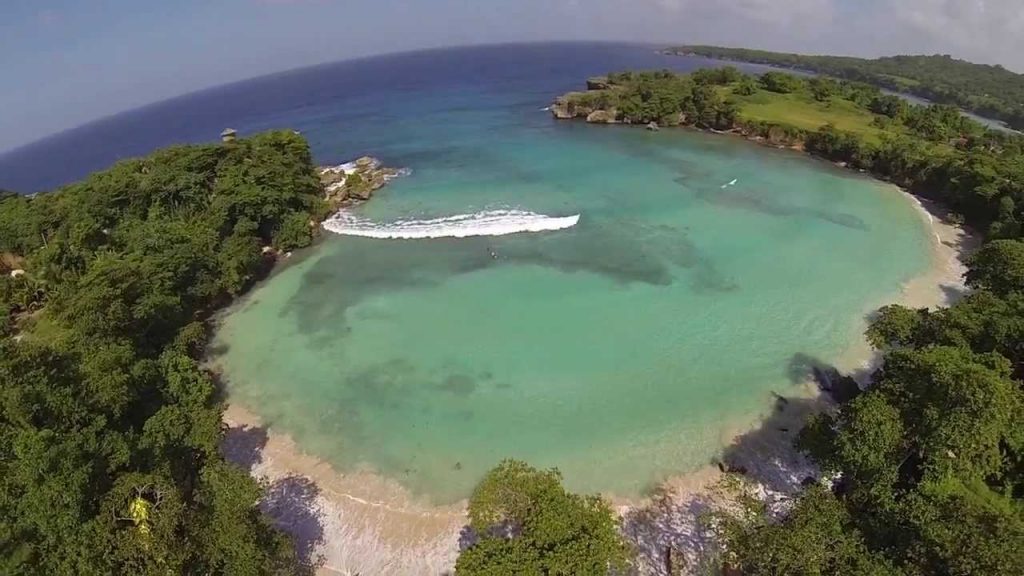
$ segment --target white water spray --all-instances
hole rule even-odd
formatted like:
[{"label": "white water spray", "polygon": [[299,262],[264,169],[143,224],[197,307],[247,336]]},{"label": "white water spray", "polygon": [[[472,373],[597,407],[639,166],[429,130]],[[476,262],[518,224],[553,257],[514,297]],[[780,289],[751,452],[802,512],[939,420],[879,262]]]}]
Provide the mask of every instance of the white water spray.
[{"label": "white water spray", "polygon": [[325,229],[336,234],[383,239],[422,239],[452,237],[461,238],[480,236],[498,236],[516,233],[550,231],[570,228],[578,223],[580,214],[558,217],[517,210],[490,210],[469,214],[463,214],[440,218],[419,220],[412,219],[383,223],[370,221],[343,210],[322,223]]}]

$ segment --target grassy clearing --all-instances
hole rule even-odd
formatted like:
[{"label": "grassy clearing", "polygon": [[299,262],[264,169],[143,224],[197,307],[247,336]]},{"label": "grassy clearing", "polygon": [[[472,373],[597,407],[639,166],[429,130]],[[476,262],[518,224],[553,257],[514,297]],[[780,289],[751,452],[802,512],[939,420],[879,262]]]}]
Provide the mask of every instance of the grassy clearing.
[{"label": "grassy clearing", "polygon": [[872,125],[875,115],[858,107],[852,102],[835,97],[826,102],[818,102],[808,95],[800,93],[782,94],[761,90],[750,96],[733,95],[730,89],[726,89],[727,95],[739,104],[742,119],[762,121],[786,125],[814,132],[830,122],[838,129],[855,133],[872,142],[879,142],[885,130]]}]

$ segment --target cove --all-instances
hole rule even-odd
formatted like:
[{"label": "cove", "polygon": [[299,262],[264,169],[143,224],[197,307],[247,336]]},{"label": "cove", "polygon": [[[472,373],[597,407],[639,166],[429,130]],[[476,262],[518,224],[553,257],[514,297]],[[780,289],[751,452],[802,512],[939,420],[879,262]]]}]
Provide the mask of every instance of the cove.
[{"label": "cove", "polygon": [[[373,238],[328,234],[321,244],[256,289],[224,317],[214,347],[232,402],[238,402],[341,471],[369,469],[395,480],[432,502],[450,502],[466,497],[484,472],[504,457],[561,469],[571,490],[635,496],[667,476],[700,468],[717,456],[733,434],[772,410],[772,393],[787,393],[806,378],[802,357],[834,361],[860,337],[866,313],[892,298],[905,282],[929,268],[931,242],[920,215],[895,189],[793,153],[766,149],[740,140],[678,130],[658,132],[556,123],[531,100],[536,94],[507,89],[486,97],[453,90],[425,94],[425,115],[380,128],[392,155],[414,168],[411,176],[397,181],[347,216],[365,229],[389,230],[415,219],[419,238]],[[571,226],[506,235],[431,238],[421,228],[457,218],[512,213],[559,219],[580,215]]]}]

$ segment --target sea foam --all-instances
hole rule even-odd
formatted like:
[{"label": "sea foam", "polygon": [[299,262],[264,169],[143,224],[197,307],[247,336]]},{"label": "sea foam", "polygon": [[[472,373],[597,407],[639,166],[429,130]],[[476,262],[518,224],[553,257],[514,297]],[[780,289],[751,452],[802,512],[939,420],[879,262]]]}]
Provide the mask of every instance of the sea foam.
[{"label": "sea foam", "polygon": [[569,228],[577,224],[580,214],[559,217],[518,210],[490,210],[469,214],[461,214],[442,218],[418,220],[414,219],[402,220],[386,223],[374,222],[357,216],[347,211],[343,210],[322,223],[325,229],[336,234],[384,239],[422,239],[452,237],[457,238],[480,236],[496,236],[527,232],[553,231]]}]

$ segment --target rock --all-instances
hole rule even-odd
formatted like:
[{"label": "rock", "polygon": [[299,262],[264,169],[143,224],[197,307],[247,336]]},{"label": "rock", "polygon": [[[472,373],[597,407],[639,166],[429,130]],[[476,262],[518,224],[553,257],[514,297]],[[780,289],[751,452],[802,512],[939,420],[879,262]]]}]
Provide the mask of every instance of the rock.
[{"label": "rock", "polygon": [[830,395],[838,404],[843,404],[855,398],[862,392],[859,385],[853,377],[843,375],[834,368],[813,367],[813,374],[814,378],[817,383],[820,390]]},{"label": "rock", "polygon": [[320,182],[326,187],[338,183],[343,183],[346,178],[346,174],[341,170],[322,169],[320,173]]},{"label": "rock", "polygon": [[385,167],[379,159],[368,156],[364,156],[354,161],[336,166],[321,167],[319,171],[326,199],[334,207],[339,207],[348,203],[357,202],[368,200],[375,191],[383,187],[391,180],[408,173],[408,171]]},{"label": "rock", "polygon": [[371,187],[369,183],[368,183],[357,188],[350,190],[348,196],[360,200],[366,200],[370,198],[374,190]]},{"label": "rock", "polygon": [[746,475],[748,471],[746,467],[739,465],[733,465],[718,459],[715,463],[720,472],[727,474],[733,474]]},{"label": "rock", "polygon": [[611,88],[611,85],[608,81],[607,77],[602,76],[600,77],[592,77],[587,80],[587,89],[592,91],[597,90],[605,90]]},{"label": "rock", "polygon": [[276,254],[276,250],[271,246],[267,245],[269,246],[263,246],[261,250],[261,254],[266,256],[267,255],[272,255]]},{"label": "rock", "polygon": [[607,124],[616,123],[616,114],[614,111],[604,110],[596,110],[587,115],[586,120],[589,123],[603,123]]},{"label": "rock", "polygon": [[658,131],[660,130],[660,126],[655,122],[650,122],[646,127],[647,130],[652,131]]},{"label": "rock", "polygon": [[574,118],[574,114],[569,109],[569,104],[564,101],[556,101],[550,108],[551,113],[555,119],[566,120]]}]

